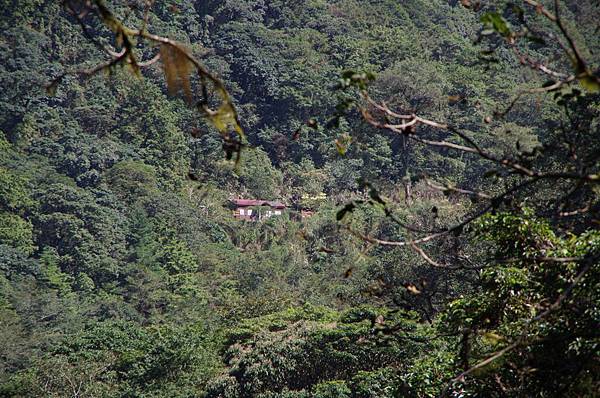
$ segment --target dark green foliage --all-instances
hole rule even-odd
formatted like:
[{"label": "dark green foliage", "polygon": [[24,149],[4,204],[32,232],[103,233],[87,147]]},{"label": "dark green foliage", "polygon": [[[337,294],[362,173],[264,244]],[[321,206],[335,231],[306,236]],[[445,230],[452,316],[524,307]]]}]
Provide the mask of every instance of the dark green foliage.
[{"label": "dark green foliage", "polygon": [[[228,340],[228,348],[225,355],[229,368],[228,372],[208,387],[208,397],[238,396],[243,397],[266,396],[286,397],[290,390],[311,397],[354,397],[395,396],[405,389],[399,375],[402,370],[409,369],[419,355],[420,343],[426,347],[429,343],[420,326],[415,322],[414,314],[391,313],[373,308],[361,307],[341,313],[310,307],[305,307],[262,318],[245,320],[247,326],[233,331]],[[412,338],[404,338],[409,333]]]},{"label": "dark green foliage", "polygon": [[152,330],[143,328],[131,322],[103,322],[94,326],[86,327],[84,331],[78,333],[70,340],[52,347],[43,359],[38,357],[35,370],[28,374],[21,375],[18,382],[14,381],[3,388],[13,388],[12,394],[27,394],[64,396],[72,393],[73,383],[85,393],[94,396],[98,394],[109,394],[113,396],[139,396],[140,392],[147,396],[157,396],[190,397],[196,394],[196,386],[211,377],[210,371],[216,364],[214,341],[210,340],[208,332],[200,326],[178,327],[162,327]]},{"label": "dark green foliage", "polygon": [[[541,392],[552,395],[558,391],[571,391],[577,396],[593,396],[598,386],[592,375],[598,371],[598,363],[593,359],[598,356],[597,310],[587,305],[599,301],[599,280],[596,272],[587,275],[584,282],[574,287],[570,287],[586,267],[593,267],[598,263],[600,237],[596,230],[576,236],[558,238],[547,222],[534,218],[529,210],[520,215],[503,213],[483,219],[479,227],[482,237],[496,243],[499,257],[505,258],[507,253],[515,260],[505,264],[499,264],[481,272],[481,288],[476,293],[451,303],[443,319],[444,328],[453,327],[459,331],[468,326],[472,332],[474,358],[483,357],[511,341],[519,343],[515,350],[491,365],[480,370],[477,382],[462,387],[485,394],[495,389],[495,383],[490,379],[492,374],[501,374],[505,387],[524,395],[531,395]],[[581,262],[567,261],[549,262],[541,259],[548,258],[582,258]],[[519,380],[519,372],[528,372],[528,369],[537,369],[523,381]],[[566,300],[565,306],[555,306],[556,300]],[[572,294],[560,298],[572,289]],[[548,303],[538,309],[540,303]],[[514,367],[521,370],[515,374]]]},{"label": "dark green foliage", "polygon": [[[212,127],[201,119],[196,108],[229,103],[218,96],[190,101],[201,81],[178,52],[129,43],[142,63],[160,52],[163,61],[143,68],[141,79],[124,62],[91,76],[65,74],[58,85],[46,85],[63,72],[90,68],[111,58],[103,49],[121,46],[100,20],[85,19],[89,37],[57,1],[0,1],[0,396],[345,398],[466,396],[497,397],[592,397],[598,395],[600,301],[598,211],[599,98],[593,71],[598,68],[597,9],[590,1],[559,1],[563,23],[588,63],[557,56],[559,28],[529,5],[519,3],[433,0],[157,1],[148,9],[148,31],[176,40],[225,82],[246,133],[242,144],[227,140],[233,113],[226,107],[209,117]],[[467,141],[425,123],[399,132],[369,122],[379,113],[360,96],[365,93],[396,111],[450,124],[490,154],[541,172],[586,173],[588,180],[540,179],[511,194],[487,200],[526,180],[517,170],[491,166],[484,156],[450,149]],[[288,204],[284,215],[257,222],[235,220],[228,200],[235,198],[275,200]],[[105,3],[118,19],[137,29],[143,25],[145,2],[110,1]],[[553,86],[558,78],[540,67],[578,73],[572,81],[545,94],[520,97],[508,113],[501,113],[522,89]],[[489,203],[491,211],[473,223],[459,224]],[[441,235],[413,246],[406,242],[425,235],[432,230]],[[420,145],[410,135],[451,145]],[[499,355],[483,367],[476,364]],[[394,124],[389,114],[380,121]]]}]

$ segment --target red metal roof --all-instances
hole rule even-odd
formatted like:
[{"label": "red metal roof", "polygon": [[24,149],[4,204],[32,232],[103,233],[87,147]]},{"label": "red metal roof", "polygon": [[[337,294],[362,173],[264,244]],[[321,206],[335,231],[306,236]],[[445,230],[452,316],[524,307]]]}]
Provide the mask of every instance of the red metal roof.
[{"label": "red metal roof", "polygon": [[268,206],[277,209],[283,209],[287,207],[284,203],[279,202],[275,201],[257,200],[251,199],[233,199],[232,201],[235,205],[239,207],[260,206]]}]

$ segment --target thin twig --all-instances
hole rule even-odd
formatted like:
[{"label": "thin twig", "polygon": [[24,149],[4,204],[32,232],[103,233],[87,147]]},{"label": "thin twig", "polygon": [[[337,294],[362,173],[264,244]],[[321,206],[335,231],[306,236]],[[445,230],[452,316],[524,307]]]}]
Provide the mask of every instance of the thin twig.
[{"label": "thin twig", "polygon": [[432,182],[426,178],[425,183],[430,187],[437,190],[442,191],[449,191],[480,198],[483,199],[492,199],[492,196],[484,193],[465,189],[459,188],[453,186],[447,185],[442,186],[436,184]]},{"label": "thin twig", "polygon": [[536,8],[536,11],[542,14],[548,18],[550,20],[554,22],[556,21],[556,17],[544,7],[541,3],[534,0],[524,0],[525,2],[526,3]]},{"label": "thin twig", "polygon": [[426,262],[434,267],[439,268],[445,269],[456,270],[464,267],[459,266],[451,266],[446,264],[442,264],[437,262],[427,255],[425,251],[414,243],[415,242],[410,241],[410,245],[412,249],[418,253]]}]

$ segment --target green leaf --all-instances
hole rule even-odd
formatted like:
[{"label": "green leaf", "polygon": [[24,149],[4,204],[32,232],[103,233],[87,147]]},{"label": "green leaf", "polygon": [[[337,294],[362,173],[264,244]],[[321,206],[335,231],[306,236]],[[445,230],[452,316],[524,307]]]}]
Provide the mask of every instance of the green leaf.
[{"label": "green leaf", "polygon": [[487,343],[491,345],[496,345],[503,341],[504,337],[498,334],[492,332],[488,332],[483,334],[483,340]]},{"label": "green leaf", "polygon": [[587,91],[591,93],[596,93],[600,92],[600,83],[596,77],[592,76],[586,76],[582,78],[579,81],[582,87]]},{"label": "green leaf", "polygon": [[371,188],[371,189],[369,192],[370,197],[376,202],[384,206],[386,206],[386,202],[381,198],[379,194],[375,188]]},{"label": "green leaf", "polygon": [[61,76],[58,78],[46,85],[45,90],[46,88],[46,93],[50,96],[55,96],[57,91],[58,86],[60,85],[63,79],[63,76]]},{"label": "green leaf", "polygon": [[356,207],[357,206],[353,203],[350,203],[346,205],[343,208],[337,212],[336,217],[337,221],[341,221],[345,216],[348,213],[353,211]]},{"label": "green leaf", "polygon": [[483,35],[487,30],[491,29],[496,32],[505,37],[509,36],[511,34],[511,30],[507,21],[497,12],[488,12],[481,16],[481,21],[487,29],[482,32]]},{"label": "green leaf", "polygon": [[526,38],[529,41],[533,43],[542,45],[546,45],[546,41],[542,38],[537,36],[529,35],[527,35]]}]

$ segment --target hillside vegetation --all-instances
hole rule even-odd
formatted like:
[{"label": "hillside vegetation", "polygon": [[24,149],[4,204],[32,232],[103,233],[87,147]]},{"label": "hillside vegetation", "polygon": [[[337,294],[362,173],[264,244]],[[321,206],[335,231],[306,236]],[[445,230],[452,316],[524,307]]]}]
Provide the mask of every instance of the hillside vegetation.
[{"label": "hillside vegetation", "polygon": [[[600,109],[600,6],[593,0],[495,2],[424,0],[242,0],[154,1],[1,0],[0,21],[0,397],[221,397],[234,398],[537,397],[600,397]],[[232,198],[276,200],[289,205],[283,215],[256,222],[235,219],[230,208]],[[300,217],[300,209],[310,210],[311,217]]]}]

